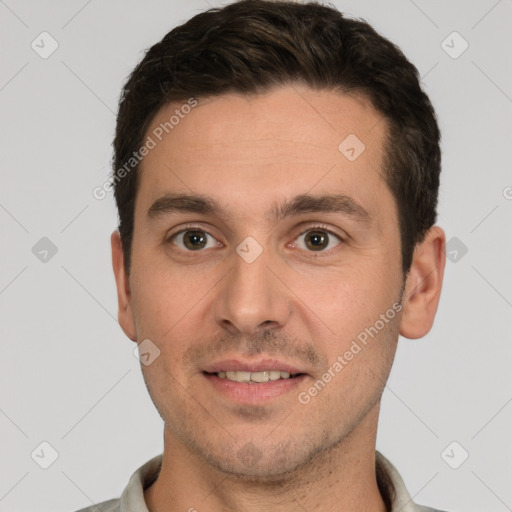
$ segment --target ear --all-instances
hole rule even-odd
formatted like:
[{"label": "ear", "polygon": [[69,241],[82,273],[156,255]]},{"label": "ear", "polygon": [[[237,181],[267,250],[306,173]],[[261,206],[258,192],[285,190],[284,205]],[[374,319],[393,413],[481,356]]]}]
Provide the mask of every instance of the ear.
[{"label": "ear", "polygon": [[133,341],[137,341],[136,331],[132,306],[132,300],[129,279],[126,273],[124,261],[124,256],[122,248],[122,243],[119,231],[117,230],[111,234],[112,262],[117,287],[118,305],[118,320],[120,325],[127,337]]},{"label": "ear", "polygon": [[446,260],[445,247],[445,233],[439,226],[433,226],[426,234],[424,240],[415,247],[412,264],[406,279],[403,301],[403,312],[400,325],[400,335],[410,339],[416,339],[424,336],[431,330],[439,302]]}]

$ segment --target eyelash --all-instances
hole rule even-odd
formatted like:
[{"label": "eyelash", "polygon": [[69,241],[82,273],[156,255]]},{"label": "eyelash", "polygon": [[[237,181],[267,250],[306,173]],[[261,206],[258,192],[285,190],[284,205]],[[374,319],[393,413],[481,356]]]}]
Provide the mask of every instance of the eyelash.
[{"label": "eyelash", "polygon": [[[330,236],[333,236],[339,240],[339,242],[335,247],[346,241],[345,238],[334,232],[326,226],[320,224],[311,226],[297,235],[294,240],[312,231],[322,231],[326,233]],[[173,239],[179,235],[187,232],[196,230],[202,232],[216,240],[214,236],[200,226],[194,225],[187,225],[180,230],[172,234],[166,239],[166,243],[172,243]],[[313,254],[321,256],[322,255],[328,253],[335,248],[332,249],[316,251],[307,251]],[[196,251],[186,250],[179,248],[177,249],[190,254],[199,253],[205,251],[200,249]]]}]

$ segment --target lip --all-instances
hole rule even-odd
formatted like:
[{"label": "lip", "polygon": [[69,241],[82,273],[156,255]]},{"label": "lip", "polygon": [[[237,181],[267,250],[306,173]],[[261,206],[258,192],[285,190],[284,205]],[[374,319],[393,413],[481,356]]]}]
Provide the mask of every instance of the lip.
[{"label": "lip", "polygon": [[251,362],[238,359],[230,359],[213,363],[204,367],[202,371],[209,373],[217,373],[221,371],[239,371],[258,372],[267,370],[282,371],[292,374],[306,373],[305,371],[289,364],[281,361],[269,359]]},{"label": "lip", "polygon": [[[204,366],[202,373],[207,382],[209,382],[215,392],[232,403],[243,405],[262,405],[270,402],[276,398],[290,393],[303,383],[308,376],[306,372],[297,367],[283,361],[268,359],[250,362],[239,359],[227,359]],[[222,371],[240,371],[257,372],[267,370],[284,371],[297,376],[286,379],[257,383],[237,382],[220,378],[215,373]]]},{"label": "lip", "polygon": [[226,398],[231,402],[243,405],[263,405],[282,395],[288,394],[298,387],[306,379],[306,375],[302,374],[296,377],[260,383],[237,382],[220,378],[216,374],[203,373],[204,378],[209,382],[217,393]]}]

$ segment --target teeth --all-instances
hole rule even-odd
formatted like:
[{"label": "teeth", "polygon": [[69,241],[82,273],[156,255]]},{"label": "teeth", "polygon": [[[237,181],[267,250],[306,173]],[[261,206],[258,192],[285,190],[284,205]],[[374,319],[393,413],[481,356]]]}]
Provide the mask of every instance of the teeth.
[{"label": "teeth", "polygon": [[262,382],[268,382],[269,380],[269,372],[264,371],[262,372],[254,372],[250,374],[250,380],[261,383]]},{"label": "teeth", "polygon": [[227,379],[231,380],[235,380],[239,382],[247,382],[249,381],[251,376],[250,372],[244,371],[237,371],[239,372],[231,371],[227,371],[226,374]]},{"label": "teeth", "polygon": [[238,382],[254,382],[259,383],[278,380],[281,379],[290,379],[290,372],[272,370],[272,371],[251,372],[245,371],[228,371],[226,372],[222,371],[217,373],[218,377],[220,378]]}]

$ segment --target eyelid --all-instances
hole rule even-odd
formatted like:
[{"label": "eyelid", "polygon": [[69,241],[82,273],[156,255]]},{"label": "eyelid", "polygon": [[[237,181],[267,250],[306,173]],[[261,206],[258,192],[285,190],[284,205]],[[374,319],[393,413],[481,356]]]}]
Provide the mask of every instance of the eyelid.
[{"label": "eyelid", "polygon": [[[177,236],[187,231],[191,231],[195,230],[203,232],[212,238],[219,243],[220,243],[215,236],[211,234],[208,230],[196,224],[187,224],[182,226],[178,230],[173,232],[169,235],[165,235],[165,242],[170,243]],[[189,252],[195,252],[193,251],[186,251]],[[201,252],[200,250],[196,252]]]},{"label": "eyelid", "polygon": [[347,241],[348,235],[342,235],[334,231],[330,226],[322,224],[315,224],[313,225],[309,225],[295,236],[292,242],[295,246],[297,245],[295,241],[300,237],[310,232],[315,231],[322,231],[328,233],[329,236],[332,236],[338,239],[338,243],[332,248],[326,250],[314,251],[309,251],[299,248],[302,252],[306,252],[317,257],[327,257],[331,256],[337,250],[338,246],[343,244]]},{"label": "eyelid", "polygon": [[[327,232],[330,235],[337,237],[340,241],[340,243],[345,242],[349,235],[343,235],[336,232],[329,226],[324,224],[316,224],[308,225],[305,222],[306,226],[293,238],[293,243],[296,238],[305,234],[311,231],[320,230]],[[187,225],[181,226],[179,230],[174,232],[170,235],[166,236],[165,241],[168,243],[172,241],[174,237],[187,231],[197,230],[203,232],[218,242],[222,244],[219,240],[206,229],[199,225],[195,224],[185,224]],[[198,251],[185,251],[190,253],[197,252],[205,252],[200,250]],[[326,253],[330,251],[319,251],[317,253]],[[311,251],[309,252],[315,253],[315,251]]]},{"label": "eyelid", "polygon": [[311,225],[308,225],[304,230],[299,233],[299,235],[302,235],[310,231],[319,230],[325,231],[326,232],[337,237],[342,241],[345,241],[348,237],[349,236],[345,234],[341,234],[333,230],[329,225],[321,224],[315,224]]}]

